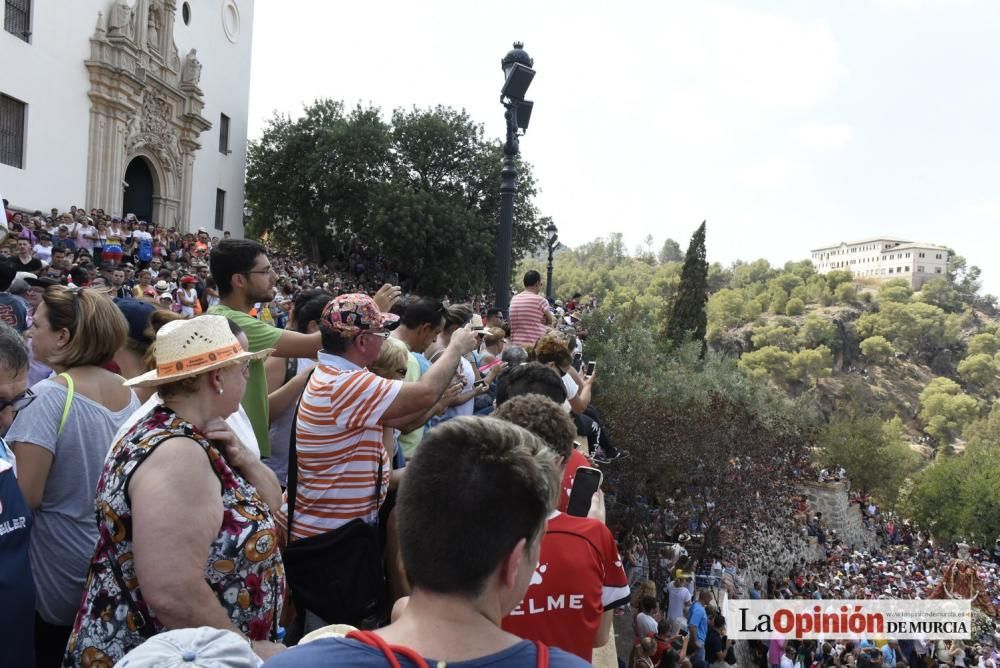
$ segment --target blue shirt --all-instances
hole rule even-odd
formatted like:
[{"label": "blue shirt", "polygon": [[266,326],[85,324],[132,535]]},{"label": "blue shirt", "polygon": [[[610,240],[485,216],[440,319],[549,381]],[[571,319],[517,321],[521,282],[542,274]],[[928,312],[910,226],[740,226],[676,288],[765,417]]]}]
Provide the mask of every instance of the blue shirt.
[{"label": "blue shirt", "polygon": [[[289,649],[276,655],[264,664],[268,668],[326,668],[330,666],[350,666],[354,668],[383,668],[390,665],[381,650],[352,639],[339,638],[325,638]],[[475,660],[448,663],[449,668],[516,668],[535,667],[537,658],[534,642],[523,641],[507,649]],[[587,662],[572,654],[553,648],[550,652],[550,667],[555,668],[573,668],[591,666]],[[396,654],[397,659],[402,667],[412,667],[417,665],[403,656]],[[426,658],[428,666],[434,666],[439,662]]]},{"label": "blue shirt", "polygon": [[896,665],[896,659],[895,652],[887,643],[882,649],[883,661],[882,665],[890,668],[894,668]]},{"label": "blue shirt", "polygon": [[688,621],[689,626],[695,626],[697,631],[697,639],[699,644],[703,644],[707,635],[708,625],[708,621],[707,614],[704,607],[699,601],[695,601],[690,607]]}]

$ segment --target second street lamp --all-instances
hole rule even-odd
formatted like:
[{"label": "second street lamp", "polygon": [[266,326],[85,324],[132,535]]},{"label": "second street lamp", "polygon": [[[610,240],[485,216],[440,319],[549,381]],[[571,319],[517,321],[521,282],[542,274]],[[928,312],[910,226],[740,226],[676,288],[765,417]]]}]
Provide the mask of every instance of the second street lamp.
[{"label": "second street lamp", "polygon": [[514,197],[517,191],[517,172],[515,160],[519,153],[519,134],[526,131],[532,110],[533,102],[523,99],[534,76],[533,61],[523,49],[523,43],[516,42],[500,63],[506,79],[501,91],[501,103],[505,106],[506,132],[503,167],[501,173],[501,208],[497,241],[497,265],[494,288],[494,306],[507,314],[510,300]]},{"label": "second street lamp", "polygon": [[552,285],[553,265],[553,254],[555,249],[558,245],[558,230],[554,223],[550,222],[546,229],[548,245],[547,280],[546,285],[546,298],[551,302],[553,299]]}]

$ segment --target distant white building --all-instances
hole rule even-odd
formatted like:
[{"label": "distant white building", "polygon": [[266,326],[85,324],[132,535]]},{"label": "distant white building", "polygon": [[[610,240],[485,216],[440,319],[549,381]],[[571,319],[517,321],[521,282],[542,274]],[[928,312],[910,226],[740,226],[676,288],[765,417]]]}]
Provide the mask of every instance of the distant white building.
[{"label": "distant white building", "polygon": [[116,214],[134,212],[138,217],[185,231],[203,227],[242,235],[253,0],[5,0],[0,50],[0,190],[14,207],[31,210],[68,209],[72,204]]},{"label": "distant white building", "polygon": [[811,250],[811,260],[819,273],[824,274],[833,270],[849,270],[858,278],[881,280],[902,278],[910,282],[911,287],[917,291],[927,280],[947,275],[948,250],[943,246],[882,237],[851,242],[842,242],[837,245]]}]

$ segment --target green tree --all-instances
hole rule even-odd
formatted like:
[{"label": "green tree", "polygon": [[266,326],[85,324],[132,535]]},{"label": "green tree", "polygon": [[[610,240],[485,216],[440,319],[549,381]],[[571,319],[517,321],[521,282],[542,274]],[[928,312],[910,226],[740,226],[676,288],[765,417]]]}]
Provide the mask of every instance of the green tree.
[{"label": "green tree", "polygon": [[858,319],[858,330],[862,337],[882,336],[889,340],[897,349],[907,353],[932,352],[957,342],[960,333],[958,316],[945,314],[939,307],[920,302],[906,303],[890,301],[885,303],[881,303],[879,312],[865,314]]},{"label": "green tree", "polygon": [[780,385],[788,381],[793,354],[774,346],[766,346],[757,350],[743,354],[739,361],[739,367],[752,377],[757,378],[769,377],[775,383]]},{"label": "green tree", "polygon": [[660,264],[665,264],[673,262],[683,262],[684,256],[679,245],[675,240],[668,238],[665,241],[659,253],[658,259]]},{"label": "green tree", "polygon": [[890,302],[896,302],[900,303],[909,302],[913,294],[909,282],[904,279],[892,279],[882,284],[879,288],[877,298],[880,304],[884,304]]},{"label": "green tree", "polygon": [[666,338],[676,346],[688,340],[700,342],[704,351],[707,325],[706,304],[708,296],[707,282],[708,270],[705,241],[706,224],[704,220],[692,236],[683,265],[678,293],[673,303],[669,320],[666,329]]},{"label": "green tree", "polygon": [[876,335],[865,339],[861,341],[860,346],[862,354],[873,364],[884,364],[888,362],[893,358],[895,351],[891,343],[885,337]]},{"label": "green tree", "polygon": [[919,417],[923,424],[925,433],[942,443],[950,443],[961,431],[964,427],[978,416],[978,404],[974,398],[962,392],[958,384],[946,377],[937,377],[930,381],[920,395],[920,406]]},{"label": "green tree", "polygon": [[970,423],[962,433],[967,445],[963,452],[950,457],[940,457],[931,465],[915,476],[912,489],[906,498],[905,512],[920,524],[929,528],[935,537],[951,542],[961,537],[980,544],[988,544],[1000,534],[1000,487],[995,482],[1000,479],[1000,411],[995,404],[988,416]]},{"label": "green tree", "polygon": [[877,416],[858,415],[857,409],[851,407],[840,413],[836,414],[818,438],[820,464],[830,467],[843,466],[851,480],[852,486],[873,494],[880,502],[891,508],[896,504],[904,480],[914,472],[919,464],[919,457],[909,449],[902,437],[903,426],[897,417],[884,424]]},{"label": "green tree", "polygon": [[[729,329],[741,326],[753,318],[752,313],[757,309],[752,307],[742,291],[726,288],[711,295],[708,300],[706,308],[709,325],[720,328]],[[759,310],[755,313],[759,316]]]},{"label": "green tree", "polygon": [[798,349],[798,328],[793,324],[788,325],[774,324],[769,324],[754,330],[751,338],[754,348],[758,349],[770,346],[776,347],[786,351],[793,352]]},{"label": "green tree", "polygon": [[975,335],[970,338],[967,346],[967,351],[969,356],[980,354],[997,355],[1000,351],[1000,337],[995,334],[987,332],[983,332]]},{"label": "green tree", "polygon": [[835,293],[836,301],[842,303],[854,303],[857,299],[857,291],[855,287],[852,283],[846,282],[837,286]]},{"label": "green tree", "polygon": [[958,365],[957,370],[962,379],[985,390],[990,392],[996,387],[1000,373],[1000,366],[991,354],[985,353],[978,353],[963,359]]},{"label": "green tree", "polygon": [[822,345],[833,346],[837,340],[837,329],[833,322],[819,315],[813,313],[806,316],[802,325],[799,329],[799,338],[800,346],[806,348],[812,348]]},{"label": "green tree", "polygon": [[788,374],[789,379],[808,385],[814,385],[817,379],[831,375],[833,359],[830,349],[825,346],[820,346],[816,348],[801,350],[793,355],[790,362]]},{"label": "green tree", "polygon": [[947,312],[953,313],[961,311],[963,307],[963,302],[961,296],[952,283],[947,278],[939,277],[927,281],[922,287],[916,298],[923,302],[934,305]]},{"label": "green tree", "polygon": [[786,305],[785,311],[787,316],[794,316],[801,315],[804,311],[805,306],[802,299],[795,297],[796,298],[789,299]]},{"label": "green tree", "polygon": [[[353,247],[397,259],[404,288],[427,295],[488,290],[492,275],[481,267],[493,266],[500,207],[496,170],[502,159],[501,143],[485,138],[483,128],[462,111],[446,108],[395,110],[387,123],[378,107],[356,107],[348,112],[340,102],[322,99],[307,107],[301,119],[274,116],[260,139],[249,144],[246,193],[251,214],[247,232],[256,235],[270,234],[275,241],[288,240],[315,259],[345,263]],[[521,162],[515,207],[512,256],[515,262],[544,242],[544,230],[532,201],[536,189],[531,167]]]}]

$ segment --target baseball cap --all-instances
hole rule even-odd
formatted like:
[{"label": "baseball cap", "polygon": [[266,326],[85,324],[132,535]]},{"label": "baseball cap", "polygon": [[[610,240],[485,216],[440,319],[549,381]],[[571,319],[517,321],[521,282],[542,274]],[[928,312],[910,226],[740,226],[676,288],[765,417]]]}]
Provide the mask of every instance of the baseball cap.
[{"label": "baseball cap", "polygon": [[26,272],[18,272],[14,279],[20,278],[26,282],[29,286],[36,287],[46,288],[53,285],[59,285],[62,283],[55,279],[44,276],[40,277]]},{"label": "baseball cap", "polygon": [[322,313],[320,320],[320,326],[331,331],[335,331],[343,336],[355,336],[364,331],[381,329],[390,330],[395,328],[398,324],[399,316],[389,313],[382,313],[373,299],[368,295],[361,293],[351,293],[337,296],[328,303]]},{"label": "baseball cap", "polygon": [[115,666],[125,668],[257,668],[263,664],[253,651],[249,643],[237,634],[231,631],[208,627],[200,627],[168,631],[153,636],[124,656]]},{"label": "baseball cap", "polygon": [[153,344],[153,340],[146,335],[146,330],[149,325],[150,315],[157,309],[153,304],[146,302],[132,299],[116,298],[114,302],[125,317],[128,324],[128,337],[146,346]]}]

